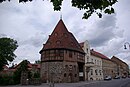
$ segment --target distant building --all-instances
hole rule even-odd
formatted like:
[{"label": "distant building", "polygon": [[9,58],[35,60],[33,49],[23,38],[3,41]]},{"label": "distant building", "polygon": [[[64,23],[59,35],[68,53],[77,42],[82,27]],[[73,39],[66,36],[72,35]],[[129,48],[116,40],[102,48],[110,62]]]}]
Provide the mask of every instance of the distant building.
[{"label": "distant building", "polygon": [[88,41],[87,41],[80,43],[80,44],[85,53],[85,80],[102,80],[103,79],[102,66],[102,61],[100,57],[99,56],[95,56],[96,52],[93,50],[90,51],[90,46]]},{"label": "distant building", "polygon": [[120,59],[114,56],[110,59],[113,61],[117,64],[117,74],[120,76],[124,77],[128,77],[129,71],[129,65],[128,67],[127,63],[124,62]]},{"label": "distant building", "polygon": [[47,41],[43,46],[42,50],[40,51],[41,57],[41,76],[42,82],[76,82],[82,80],[84,80],[84,66],[85,60],[84,58],[85,54],[78,42],[75,38],[72,33],[68,31],[61,18],[58,23],[52,33],[49,37]]},{"label": "distant building", "polygon": [[117,76],[117,64],[113,61],[107,57],[105,58],[106,57],[102,58],[102,62],[103,74],[104,78],[107,76],[111,76],[113,78]]},{"label": "distant building", "polygon": [[[106,76],[110,76],[114,78],[117,72],[117,65],[111,60],[106,56],[100,53],[93,50],[91,51],[92,55],[93,55],[101,59],[99,61],[99,66],[100,64],[102,68],[101,69],[102,74],[102,78],[103,80]],[[97,61],[97,63],[98,63],[98,62]]]},{"label": "distant building", "polygon": [[[17,65],[13,65],[15,66],[10,68],[6,66],[2,67],[5,68],[0,72],[0,76],[12,76],[16,70],[20,67],[21,62]],[[30,72],[31,70],[32,75],[35,73],[40,73],[40,64],[31,64],[29,61],[28,66],[29,67],[27,67]]]}]

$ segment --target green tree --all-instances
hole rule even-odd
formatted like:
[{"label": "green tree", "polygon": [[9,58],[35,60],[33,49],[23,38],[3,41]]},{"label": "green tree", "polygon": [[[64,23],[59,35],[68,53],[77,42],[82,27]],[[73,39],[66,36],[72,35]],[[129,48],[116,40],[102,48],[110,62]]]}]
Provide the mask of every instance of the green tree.
[{"label": "green tree", "polygon": [[15,84],[20,84],[21,75],[22,71],[24,71],[28,72],[28,65],[30,62],[26,60],[23,60],[18,66],[17,70],[14,72],[14,80]]},{"label": "green tree", "polygon": [[16,56],[14,53],[15,50],[17,49],[18,45],[16,40],[9,38],[0,38],[0,72],[2,70],[4,65],[8,65],[8,61],[9,62],[13,61]]},{"label": "green tree", "polygon": [[[102,17],[102,13],[105,13],[110,14],[114,13],[114,8],[112,7],[114,3],[115,4],[117,1],[118,0],[71,0],[72,6],[75,7],[79,8],[80,10],[84,10],[85,12],[83,16],[84,19],[88,19],[93,13],[96,13],[99,17],[100,19]],[[61,7],[63,0],[48,0],[53,3],[54,9],[54,10],[58,11],[62,8]],[[19,2],[23,2],[32,1],[34,0],[19,0]],[[4,0],[0,0],[0,2],[6,1]],[[7,0],[9,1],[11,0]]]},{"label": "green tree", "polygon": [[40,64],[42,62],[40,60],[36,60],[35,63],[36,64]]}]

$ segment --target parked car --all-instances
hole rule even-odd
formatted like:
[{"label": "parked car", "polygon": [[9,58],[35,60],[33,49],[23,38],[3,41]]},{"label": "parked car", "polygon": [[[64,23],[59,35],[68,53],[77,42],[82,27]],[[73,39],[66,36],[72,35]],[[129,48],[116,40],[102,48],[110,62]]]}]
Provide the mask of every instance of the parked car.
[{"label": "parked car", "polygon": [[106,80],[112,80],[112,77],[111,76],[107,76],[103,79]]},{"label": "parked car", "polygon": [[115,76],[114,79],[120,79],[120,76]]},{"label": "parked car", "polygon": [[124,76],[123,74],[122,78],[126,78],[125,74]]}]

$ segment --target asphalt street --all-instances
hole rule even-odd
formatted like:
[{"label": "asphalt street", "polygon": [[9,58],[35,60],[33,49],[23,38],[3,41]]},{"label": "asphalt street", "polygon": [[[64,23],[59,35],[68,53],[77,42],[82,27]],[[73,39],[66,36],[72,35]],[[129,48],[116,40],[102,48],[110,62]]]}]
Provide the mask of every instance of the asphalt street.
[{"label": "asphalt street", "polygon": [[49,84],[45,83],[44,83],[41,85],[35,85],[37,86],[31,85],[23,86],[19,85],[7,86],[0,86],[1,87],[130,87],[130,78],[127,78],[123,79],[115,79],[108,81],[86,81],[75,83],[55,83],[54,86],[50,86]]}]

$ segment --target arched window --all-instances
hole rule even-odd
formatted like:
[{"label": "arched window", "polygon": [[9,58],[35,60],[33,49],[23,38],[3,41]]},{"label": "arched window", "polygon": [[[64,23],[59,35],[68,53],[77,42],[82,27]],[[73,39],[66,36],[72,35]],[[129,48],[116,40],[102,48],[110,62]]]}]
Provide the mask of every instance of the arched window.
[{"label": "arched window", "polygon": [[90,69],[90,74],[93,75],[93,69]]},{"label": "arched window", "polygon": [[64,77],[66,77],[66,73],[65,72]]}]

